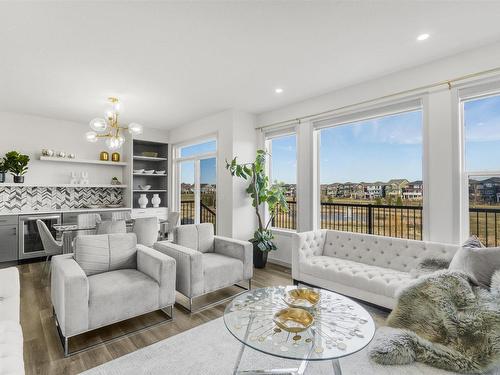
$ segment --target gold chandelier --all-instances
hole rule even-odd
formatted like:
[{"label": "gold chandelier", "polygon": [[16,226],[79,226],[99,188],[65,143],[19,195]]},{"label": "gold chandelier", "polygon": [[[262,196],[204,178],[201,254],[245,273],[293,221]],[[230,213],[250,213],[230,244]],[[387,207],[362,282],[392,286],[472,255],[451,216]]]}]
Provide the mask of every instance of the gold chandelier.
[{"label": "gold chandelier", "polygon": [[89,124],[92,130],[86,133],[86,137],[87,141],[94,143],[98,141],[100,138],[105,139],[106,144],[109,149],[114,150],[121,148],[125,141],[124,137],[121,133],[122,130],[128,130],[129,134],[136,135],[140,134],[144,131],[142,125],[135,123],[131,123],[126,127],[120,126],[118,122],[120,104],[118,99],[114,97],[109,97],[110,107],[105,114],[105,118],[96,118],[91,120]]}]

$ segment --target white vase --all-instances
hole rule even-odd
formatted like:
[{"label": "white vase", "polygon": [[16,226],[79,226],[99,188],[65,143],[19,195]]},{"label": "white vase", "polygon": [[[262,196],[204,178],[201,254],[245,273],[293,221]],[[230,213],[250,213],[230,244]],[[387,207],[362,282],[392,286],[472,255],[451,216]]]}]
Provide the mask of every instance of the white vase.
[{"label": "white vase", "polygon": [[140,208],[146,208],[147,205],[149,201],[146,195],[147,194],[140,194],[138,201]]},{"label": "white vase", "polygon": [[152,199],[151,201],[153,205],[154,208],[158,208],[161,202],[161,200],[159,196],[159,194],[154,194]]}]

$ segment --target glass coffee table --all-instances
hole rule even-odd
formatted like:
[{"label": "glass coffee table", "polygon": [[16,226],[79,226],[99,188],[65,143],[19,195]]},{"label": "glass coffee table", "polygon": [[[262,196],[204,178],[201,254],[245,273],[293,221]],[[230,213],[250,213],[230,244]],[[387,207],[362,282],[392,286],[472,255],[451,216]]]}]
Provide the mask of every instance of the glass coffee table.
[{"label": "glass coffee table", "polygon": [[[303,375],[310,361],[331,361],[335,375],[342,374],[338,359],[355,353],[367,346],[373,338],[375,331],[375,324],[369,313],[359,304],[344,296],[321,289],[299,288],[291,286],[275,287],[256,289],[238,295],[225,309],[224,320],[227,329],[241,344],[233,374],[292,374]],[[301,361],[299,368],[240,370],[240,364],[246,346],[266,354],[282,358]]]}]

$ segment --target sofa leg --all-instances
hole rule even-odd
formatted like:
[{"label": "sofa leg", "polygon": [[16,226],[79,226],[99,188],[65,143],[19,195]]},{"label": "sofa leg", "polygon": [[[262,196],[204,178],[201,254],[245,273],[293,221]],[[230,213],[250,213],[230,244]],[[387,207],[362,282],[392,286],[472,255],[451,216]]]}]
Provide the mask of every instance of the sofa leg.
[{"label": "sofa leg", "polygon": [[63,343],[64,351],[64,357],[68,357],[69,355],[69,342],[67,337],[64,337],[64,345]]}]

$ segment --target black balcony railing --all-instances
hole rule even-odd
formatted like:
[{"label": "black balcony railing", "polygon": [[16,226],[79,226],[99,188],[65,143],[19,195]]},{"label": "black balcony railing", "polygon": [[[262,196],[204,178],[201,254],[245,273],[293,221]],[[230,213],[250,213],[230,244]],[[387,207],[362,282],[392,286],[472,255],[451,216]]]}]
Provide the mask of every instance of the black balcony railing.
[{"label": "black balcony railing", "polygon": [[271,225],[274,228],[294,230],[297,228],[296,222],[297,212],[297,205],[295,201],[287,201],[288,207],[288,212],[284,212],[277,208],[276,209],[276,214],[273,219]]},{"label": "black balcony railing", "polygon": [[[422,207],[416,206],[398,206],[363,204],[337,203],[321,202],[321,228],[364,233],[412,239],[422,239]],[[297,205],[295,201],[288,202],[289,212],[278,211],[273,221],[272,226],[276,228],[291,229],[296,229]]]},{"label": "black balcony railing", "polygon": [[499,236],[500,232],[500,208],[469,208],[469,220],[470,234],[478,237],[485,246],[490,247],[500,246]]},{"label": "black balcony railing", "polygon": [[[181,201],[181,225],[188,224],[193,224],[195,221],[195,202],[192,200],[188,200],[184,201]],[[200,223],[210,223],[214,224],[214,228],[216,228],[216,212],[211,208],[205,205],[204,203],[200,202]]]}]

